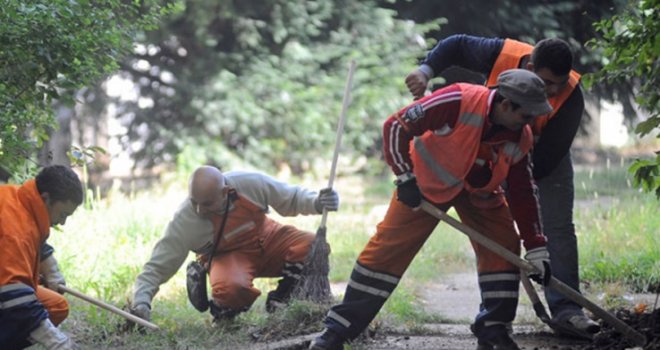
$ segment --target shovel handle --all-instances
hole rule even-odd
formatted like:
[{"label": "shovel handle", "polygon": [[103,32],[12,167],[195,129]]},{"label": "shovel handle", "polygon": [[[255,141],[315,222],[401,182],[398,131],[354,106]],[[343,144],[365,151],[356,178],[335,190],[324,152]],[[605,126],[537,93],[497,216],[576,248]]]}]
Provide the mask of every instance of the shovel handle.
[{"label": "shovel handle", "polygon": [[[420,206],[424,211],[467,235],[472,240],[492,251],[500,256],[510,263],[518,267],[523,271],[530,272],[539,272],[536,268],[528,262],[477,231],[450,216],[427,201],[423,200]],[[552,276],[550,279],[548,286],[558,291],[571,300],[589,310],[595,315],[599,317],[616,329],[616,330],[639,346],[644,346],[647,341],[646,337],[632,328],[612,314],[603,309],[567,285]]]},{"label": "shovel handle", "polygon": [[521,272],[521,283],[529,298],[531,302],[536,315],[540,319],[547,324],[550,322],[550,318],[543,304],[540,299],[538,294],[525,272]]},{"label": "shovel handle", "polygon": [[160,330],[159,326],[145,320],[129,313],[114,306],[109,304],[86,295],[63,285],[60,285],[59,288],[60,291],[68,293],[78,298],[88,302],[101,308],[105,309],[121,316],[129,320],[147,328],[154,330]]}]

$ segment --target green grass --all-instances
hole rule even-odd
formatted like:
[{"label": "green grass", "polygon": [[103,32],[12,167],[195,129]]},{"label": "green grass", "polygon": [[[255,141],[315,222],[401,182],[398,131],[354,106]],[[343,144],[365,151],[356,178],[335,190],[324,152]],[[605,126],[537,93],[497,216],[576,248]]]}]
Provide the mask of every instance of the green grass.
[{"label": "green grass", "polygon": [[[80,208],[60,231],[52,232],[50,240],[70,287],[120,307],[126,305],[131,295],[133,283],[179,203],[186,198],[185,183],[124,197],[116,193],[85,208]],[[241,315],[233,325],[212,326],[208,313],[200,314],[188,303],[185,291],[185,273],[183,267],[171,280],[162,285],[153,303],[153,321],[163,329],[162,334],[120,333],[117,326],[124,322],[121,318],[70,297],[72,308],[70,319],[62,326],[87,347],[104,348],[148,349],[152,348],[191,349],[218,347],[225,348],[248,344],[255,339],[272,340],[282,336],[320,330],[327,306],[295,305],[283,314],[268,315],[264,309],[265,295],[261,296],[250,311]],[[660,255],[658,237],[660,218],[657,201],[650,195],[641,195],[627,185],[624,172],[613,168],[576,173],[576,193],[579,181],[585,183],[585,192],[579,195],[575,218],[580,248],[581,275],[588,282],[618,281],[635,290],[651,289],[658,284]],[[440,224],[407,270],[401,283],[374,322],[375,326],[405,328],[414,334],[424,323],[441,321],[438,316],[426,313],[418,293],[422,286],[441,280],[443,276],[475,264],[468,238],[445,224]],[[329,214],[327,225],[328,239],[332,247],[330,280],[335,283],[346,282],[357,258],[381,219],[395,186],[387,179],[364,179],[357,177],[344,177],[335,185],[341,196],[341,212]],[[321,216],[279,217],[273,214],[277,220],[313,232],[317,229]],[[256,279],[255,284],[264,294],[275,287],[276,279]],[[324,183],[304,178],[301,183],[310,188],[323,188]]]},{"label": "green grass", "polygon": [[602,197],[615,196],[634,196],[638,191],[632,186],[633,180],[632,175],[628,173],[628,168],[631,162],[623,158],[619,158],[615,161],[607,158],[603,165],[596,166],[576,167],[574,177],[575,197],[578,201],[579,199],[598,200]]},{"label": "green grass", "polygon": [[580,256],[580,271],[582,280],[594,283],[609,283],[616,282],[625,284],[634,292],[657,292],[660,288],[660,203],[652,194],[642,193],[631,185],[632,177],[627,170],[629,162],[620,157],[616,162],[605,161],[604,166],[583,168],[576,171],[575,176],[576,201],[575,220]]},{"label": "green grass", "polygon": [[660,228],[659,202],[651,195],[639,195],[638,198],[623,197],[622,199],[614,198],[608,207],[582,208],[576,217],[580,251],[581,275],[583,279],[594,282],[621,282],[629,286],[635,291],[655,292],[660,291]]}]

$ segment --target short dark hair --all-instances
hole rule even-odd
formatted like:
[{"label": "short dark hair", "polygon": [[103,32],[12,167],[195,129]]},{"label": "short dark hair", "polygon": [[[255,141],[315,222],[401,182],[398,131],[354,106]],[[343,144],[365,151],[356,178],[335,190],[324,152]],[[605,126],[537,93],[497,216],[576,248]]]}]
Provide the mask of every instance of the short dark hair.
[{"label": "short dark hair", "polygon": [[548,38],[538,42],[535,46],[532,52],[531,60],[535,70],[539,70],[543,68],[548,68],[553,74],[561,76],[568,75],[572,68],[573,56],[569,44],[563,40],[558,38]]},{"label": "short dark hair", "polygon": [[76,173],[70,167],[59,165],[52,165],[42,169],[36,177],[36,186],[40,194],[49,193],[50,197],[54,201],[58,201],[62,202],[69,201],[79,205],[83,202],[83,192],[81,183]]}]

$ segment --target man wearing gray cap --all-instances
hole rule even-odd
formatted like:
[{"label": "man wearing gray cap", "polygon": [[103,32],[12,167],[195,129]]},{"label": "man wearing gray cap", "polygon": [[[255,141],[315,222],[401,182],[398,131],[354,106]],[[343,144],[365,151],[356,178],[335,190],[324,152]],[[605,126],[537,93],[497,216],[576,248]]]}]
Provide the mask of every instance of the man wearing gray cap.
[{"label": "man wearing gray cap", "polygon": [[[498,84],[493,90],[480,85],[458,83],[440,89],[393,114],[384,123],[384,157],[396,176],[397,189],[384,218],[356,262],[342,303],[334,306],[325,319],[326,331],[312,342],[310,349],[341,349],[344,343],[357,337],[368,325],[394,290],[412,260],[438,223],[438,219],[418,208],[423,198],[445,212],[453,206],[463,223],[480,232],[515,254],[520,254],[520,239],[527,250],[525,258],[537,267],[541,273],[529,277],[546,284],[550,276],[546,239],[541,229],[536,191],[531,172],[529,151],[533,142],[530,124],[537,116],[549,113],[552,109],[545,97],[544,82],[535,74],[527,70],[516,69],[503,72],[498,78]],[[478,349],[519,349],[507,331],[506,325],[514,319],[517,306],[520,274],[518,268],[487,249],[473,242],[482,300],[482,310],[477,315],[471,328],[478,340]],[[509,208],[505,203],[501,184],[506,181],[509,188]],[[520,231],[520,238],[514,227],[514,219]]]},{"label": "man wearing gray cap", "polygon": [[[534,180],[538,186],[544,231],[548,239],[547,248],[551,257],[553,276],[579,292],[580,288],[578,257],[578,247],[573,218],[574,192],[574,175],[570,148],[580,125],[584,109],[584,100],[579,83],[580,75],[572,69],[573,57],[569,44],[558,38],[550,38],[539,41],[534,46],[513,39],[488,38],[459,34],[444,38],[430,51],[421,65],[406,77],[405,82],[411,93],[416,97],[423,96],[430,79],[445,72],[449,67],[457,66],[486,76],[486,86],[494,86],[500,73],[511,68],[523,68],[534,72],[544,80],[548,101],[553,107],[552,113],[536,118],[532,126],[535,142],[532,158]],[[589,338],[600,330],[600,326],[584,314],[582,307],[552,288],[544,288],[546,299],[553,318],[553,330],[559,334]]]}]

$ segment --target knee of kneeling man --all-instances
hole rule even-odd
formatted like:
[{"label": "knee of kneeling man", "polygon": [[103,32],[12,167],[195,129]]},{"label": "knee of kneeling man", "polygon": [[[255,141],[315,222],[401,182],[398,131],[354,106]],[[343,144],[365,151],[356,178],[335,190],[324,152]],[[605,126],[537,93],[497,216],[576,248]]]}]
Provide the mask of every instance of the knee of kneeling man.
[{"label": "knee of kneeling man", "polygon": [[213,298],[222,298],[226,296],[236,295],[247,294],[251,293],[251,287],[243,285],[239,283],[224,283],[222,284],[212,285],[212,294]]},{"label": "knee of kneeling man", "polygon": [[218,305],[237,309],[249,306],[256,300],[261,293],[257,289],[239,284],[226,284],[224,285],[212,288],[212,297],[215,303]]},{"label": "knee of kneeling man", "polygon": [[47,309],[49,314],[49,318],[53,324],[57,326],[67,318],[69,313],[69,305],[66,299],[62,298],[58,302],[50,305]]}]

